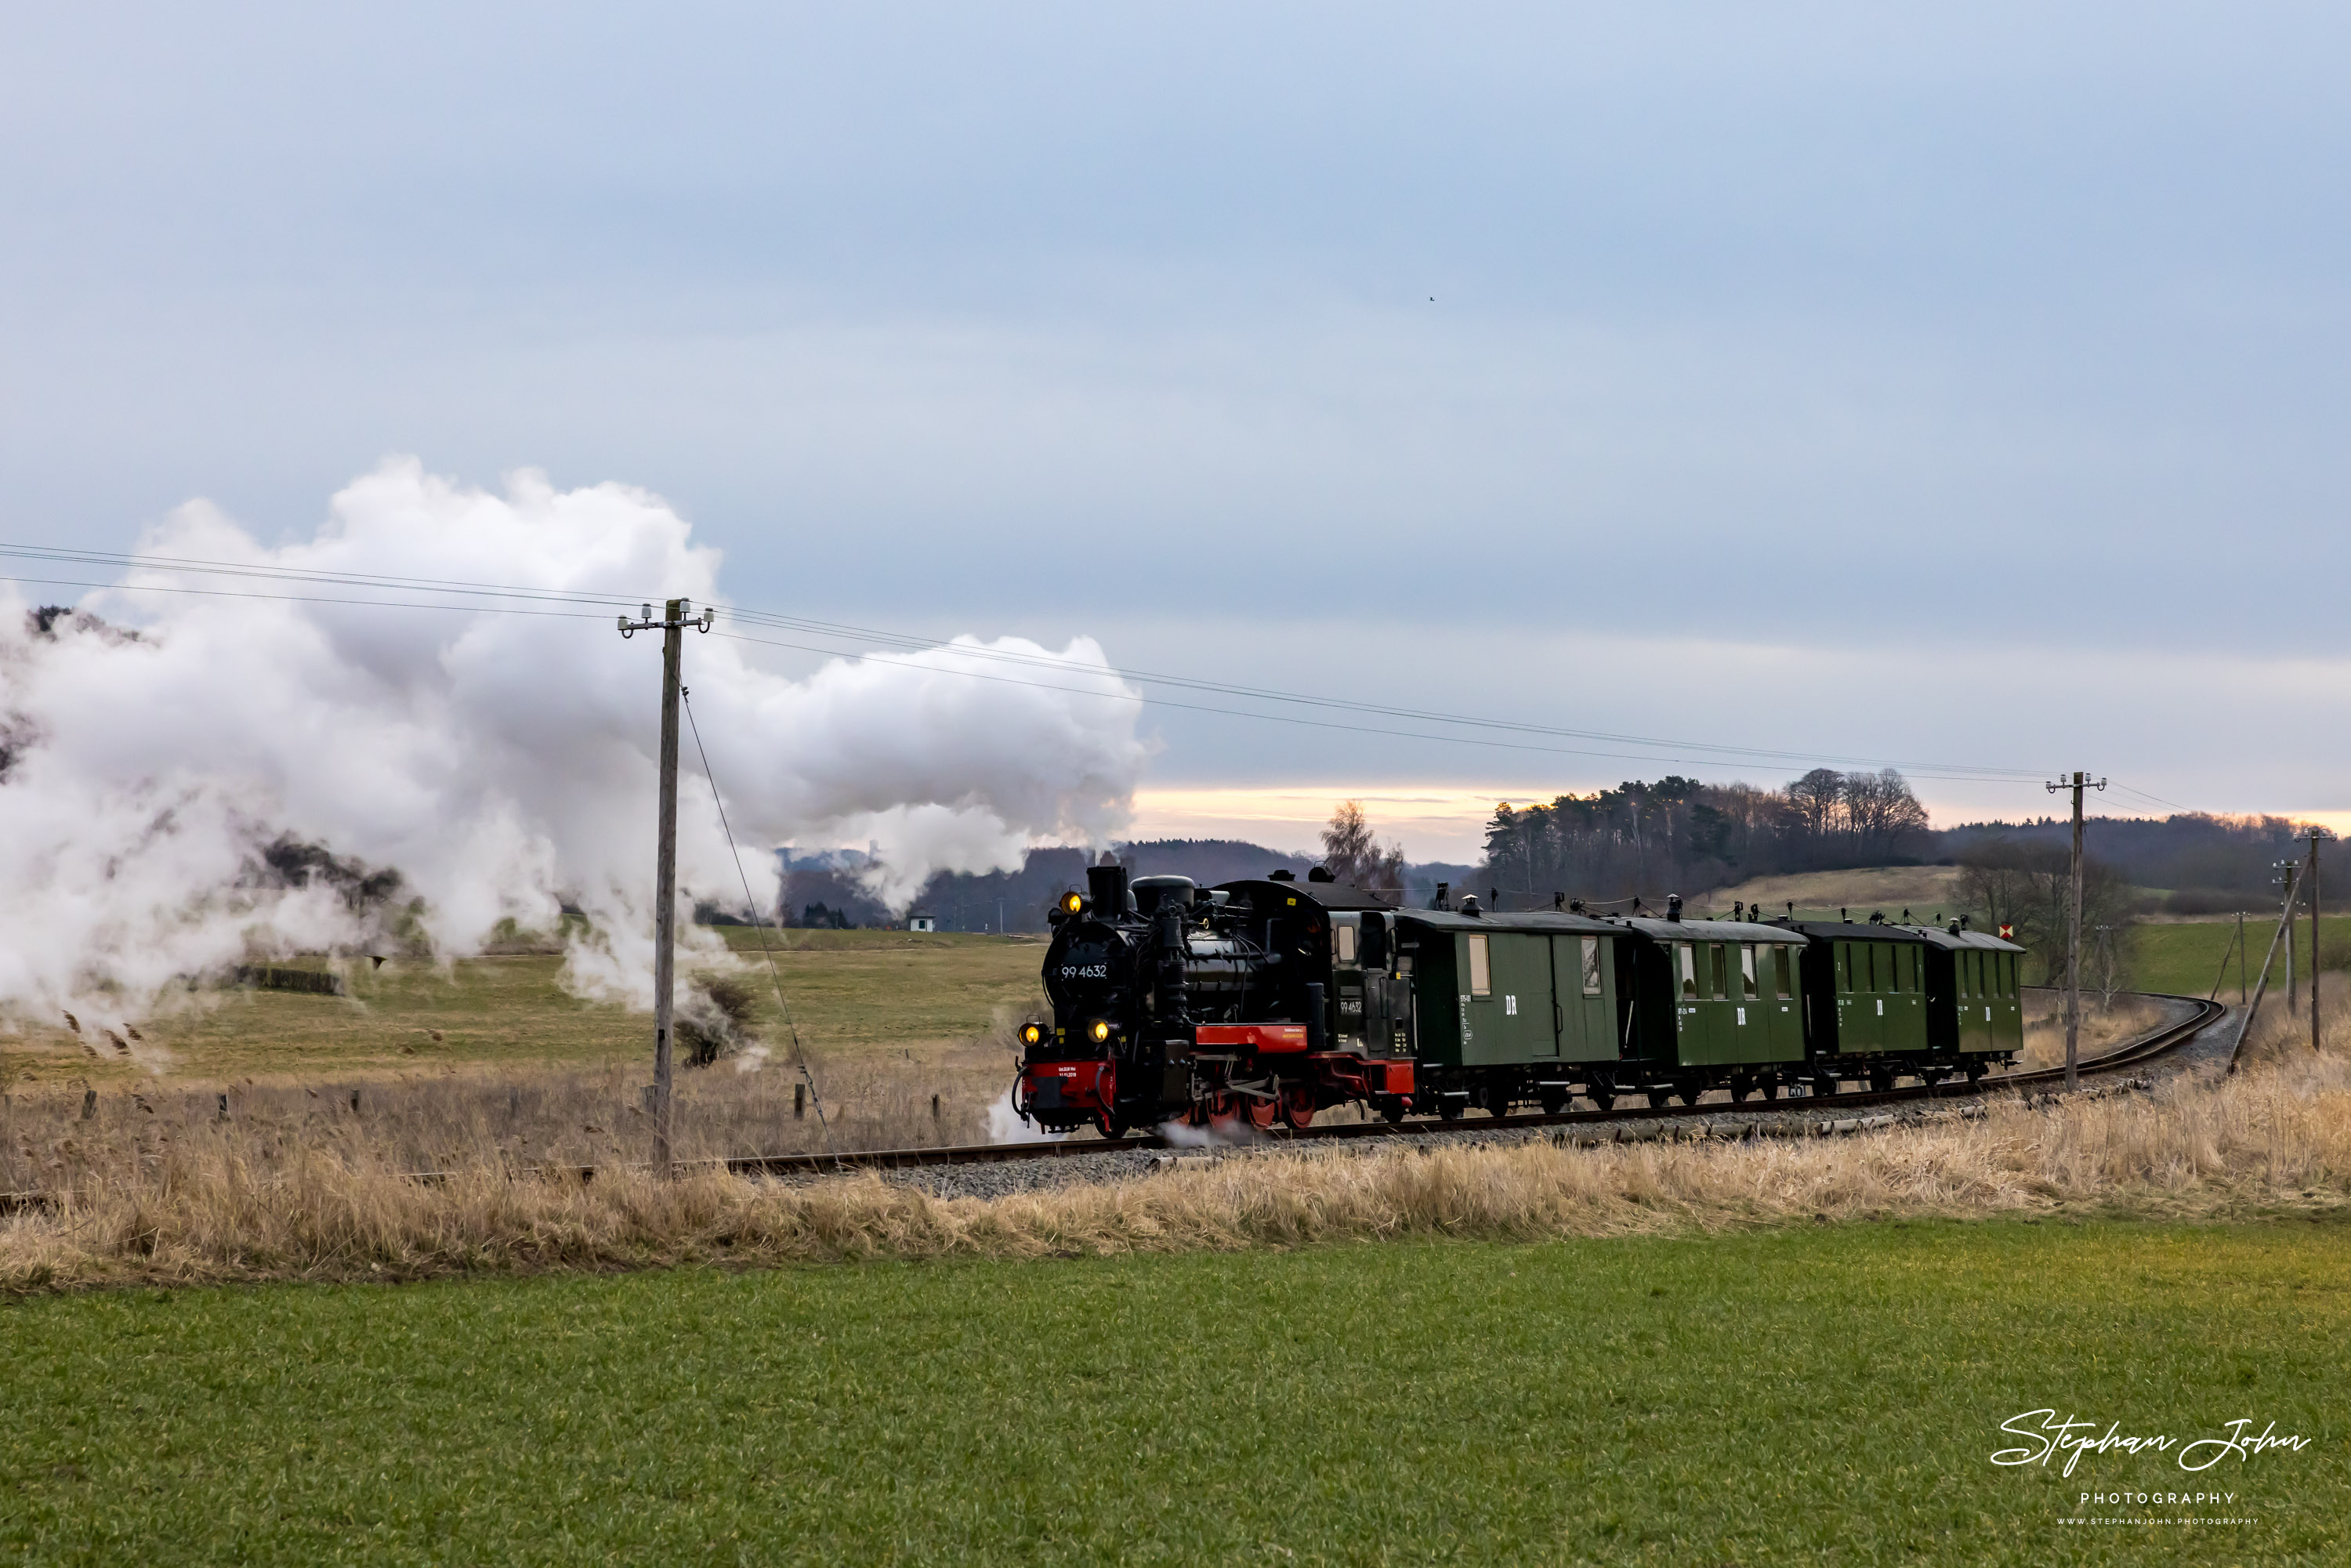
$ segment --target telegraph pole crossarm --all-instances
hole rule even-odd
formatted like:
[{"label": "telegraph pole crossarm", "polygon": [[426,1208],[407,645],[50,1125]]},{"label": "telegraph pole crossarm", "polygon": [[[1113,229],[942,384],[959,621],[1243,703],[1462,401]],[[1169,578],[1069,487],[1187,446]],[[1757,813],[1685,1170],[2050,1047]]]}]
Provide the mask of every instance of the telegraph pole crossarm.
[{"label": "telegraph pole crossarm", "polygon": [[2070,905],[2068,921],[2065,1070],[2068,1092],[2078,1088],[2077,1059],[2080,1014],[2080,953],[2084,888],[2084,831],[2083,800],[2085,788],[2106,789],[2107,779],[2102,779],[2091,782],[2085,772],[2074,771],[2069,779],[2047,784],[2049,792],[2071,789],[2072,804]]},{"label": "telegraph pole crossarm", "polygon": [[624,614],[618,618],[618,629],[625,640],[640,630],[664,632],[664,682],[661,716],[655,906],[655,1038],[653,1102],[653,1166],[664,1180],[674,1176],[673,1111],[676,790],[683,632],[688,625],[706,633],[715,616],[706,607],[698,618],[692,615],[689,600],[668,600],[658,620],[648,602],[634,622]]}]

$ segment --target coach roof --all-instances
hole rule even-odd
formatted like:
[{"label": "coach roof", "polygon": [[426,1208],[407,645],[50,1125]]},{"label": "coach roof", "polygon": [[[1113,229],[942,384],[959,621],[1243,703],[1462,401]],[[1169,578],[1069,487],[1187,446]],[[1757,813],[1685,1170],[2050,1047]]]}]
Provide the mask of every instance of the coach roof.
[{"label": "coach roof", "polygon": [[1747,943],[1795,943],[1804,941],[1804,935],[1783,926],[1752,922],[1723,920],[1668,920],[1660,918],[1629,917],[1618,922],[1658,941],[1694,941]]},{"label": "coach roof", "polygon": [[1437,929],[1463,932],[1501,931],[1565,935],[1622,935],[1622,927],[1604,920],[1552,910],[1468,914],[1451,911],[1406,909],[1392,911],[1398,923],[1413,923]]}]

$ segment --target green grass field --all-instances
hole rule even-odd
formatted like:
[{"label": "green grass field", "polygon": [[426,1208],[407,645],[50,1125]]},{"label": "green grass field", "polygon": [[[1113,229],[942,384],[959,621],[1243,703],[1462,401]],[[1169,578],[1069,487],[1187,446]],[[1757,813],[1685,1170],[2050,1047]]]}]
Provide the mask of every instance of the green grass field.
[{"label": "green grass field", "polygon": [[[2206,996],[2222,973],[2222,958],[2235,942],[2236,924],[2231,920],[2149,924],[2136,930],[2132,975],[2139,988]],[[2276,929],[2277,915],[2274,907],[2266,914],[2250,914],[2245,921],[2246,984],[2255,983]],[[2321,915],[2324,954],[2329,969],[2351,967],[2351,916]],[[2311,950],[2307,915],[2296,919],[2293,929],[2294,962],[2301,982],[2307,985]],[[2272,972],[2272,996],[2283,995],[2286,960],[2285,944],[2280,944]],[[2238,994],[2238,960],[2232,956],[2228,961],[2220,999],[2233,1001]]]},{"label": "green grass field", "polygon": [[[23,1560],[77,1562],[1504,1562],[1764,1563],[2341,1562],[2351,1549],[2345,1399],[2351,1293],[2342,1224],[2213,1228],[2014,1224],[1853,1226],[1694,1239],[1371,1246],[1248,1255],[535,1279],[404,1287],[287,1287],[54,1298],[9,1305],[0,1444],[0,1544]],[[2241,1416],[2315,1442],[2189,1476],[2168,1456],[2087,1456],[2075,1472],[1991,1465],[2003,1420],[2046,1406],[2133,1432],[2201,1437]],[[2083,1490],[2231,1491],[2254,1525],[2067,1527]]]},{"label": "green grass field", "polygon": [[[446,967],[411,959],[354,968],[345,998],[251,989],[192,992],[138,1026],[145,1042],[166,1053],[174,1076],[197,1082],[260,1074],[347,1074],[447,1067],[589,1066],[648,1055],[650,1016],[575,998],[559,988],[560,957],[533,953],[465,960]],[[798,931],[772,933],[781,988],[810,1046],[829,1055],[935,1048],[987,1032],[998,1008],[1020,1008],[1039,993],[1040,939],[962,934]],[[116,1054],[94,1031],[120,1021],[92,1017],[79,1037],[58,1026],[0,1037],[0,1070],[10,1082],[125,1082],[148,1076],[139,1062]],[[762,1034],[780,1043],[777,1007],[753,929],[716,928],[755,967],[743,977],[758,993]]]}]

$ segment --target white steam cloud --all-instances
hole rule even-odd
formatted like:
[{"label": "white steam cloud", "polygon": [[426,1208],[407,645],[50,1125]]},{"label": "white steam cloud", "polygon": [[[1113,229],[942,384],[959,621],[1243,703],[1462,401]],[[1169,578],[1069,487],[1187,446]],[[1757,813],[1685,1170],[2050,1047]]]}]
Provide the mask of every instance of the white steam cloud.
[{"label": "white steam cloud", "polygon": [[[581,616],[497,612],[495,600],[433,594],[454,612],[333,601],[390,597],[381,591],[141,568],[43,629],[19,589],[0,591],[0,1012],[51,1020],[77,1002],[107,1015],[135,1015],[176,979],[256,956],[369,941],[368,915],[325,882],[268,872],[261,851],[283,837],[400,876],[436,952],[475,951],[502,919],[549,928],[568,899],[589,914],[600,938],[572,948],[567,980],[578,991],[649,1005],[660,638],[621,639],[608,611]],[[527,471],[498,495],[460,486],[395,459],[340,492],[315,538],[268,549],[206,502],[185,505],[141,541],[140,555],[326,573],[472,582],[722,605],[713,635],[687,634],[686,685],[758,901],[771,909],[778,889],[769,846],[795,839],[881,843],[876,892],[901,907],[933,871],[1010,868],[1035,841],[1101,841],[1125,822],[1146,750],[1134,734],[1139,698],[1082,636],[1057,653],[1017,638],[828,664],[799,682],[754,668],[723,611],[716,551],[691,544],[688,525],[655,496],[614,483],[563,492]],[[689,736],[681,749],[680,897],[741,903],[742,889]],[[984,648],[1044,663],[1009,667],[956,652]]]}]

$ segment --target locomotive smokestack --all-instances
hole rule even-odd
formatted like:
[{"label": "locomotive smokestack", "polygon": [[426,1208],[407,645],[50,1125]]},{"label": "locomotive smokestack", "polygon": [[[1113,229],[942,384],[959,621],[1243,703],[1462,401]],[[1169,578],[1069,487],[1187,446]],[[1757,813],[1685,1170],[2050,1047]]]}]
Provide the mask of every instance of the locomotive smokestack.
[{"label": "locomotive smokestack", "polygon": [[1115,921],[1125,913],[1127,902],[1128,873],[1124,866],[1113,864],[1088,867],[1089,894],[1098,917]]}]

